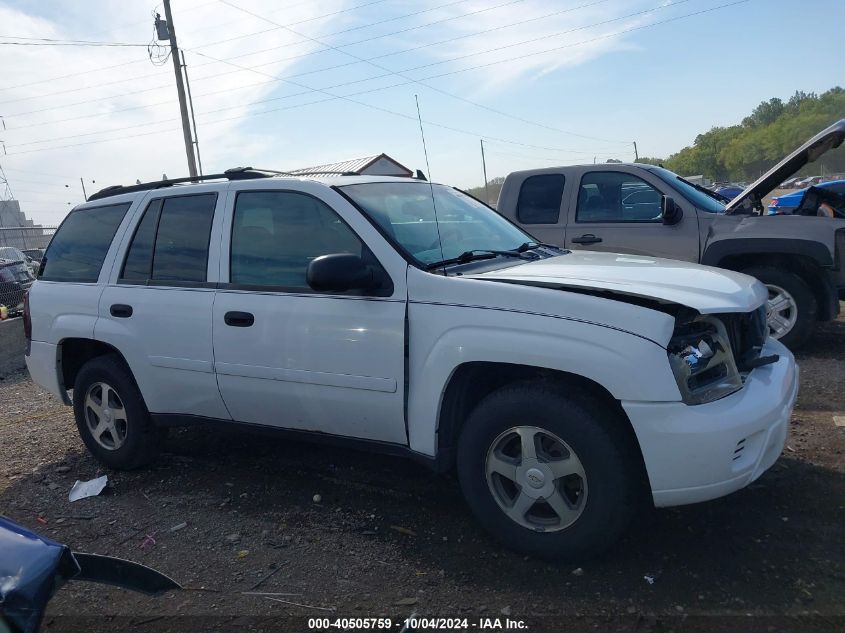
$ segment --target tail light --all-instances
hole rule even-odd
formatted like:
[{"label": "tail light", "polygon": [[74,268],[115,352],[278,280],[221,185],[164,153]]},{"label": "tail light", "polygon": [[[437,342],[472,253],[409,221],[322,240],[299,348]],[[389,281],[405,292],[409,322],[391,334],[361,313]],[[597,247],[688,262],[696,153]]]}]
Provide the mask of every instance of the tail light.
[{"label": "tail light", "polygon": [[32,340],[32,326],[30,310],[29,291],[27,290],[24,294],[23,324],[25,337],[28,342]]},{"label": "tail light", "polygon": [[778,199],[777,197],[773,197],[771,201],[770,206],[775,207],[779,206],[778,205]]}]

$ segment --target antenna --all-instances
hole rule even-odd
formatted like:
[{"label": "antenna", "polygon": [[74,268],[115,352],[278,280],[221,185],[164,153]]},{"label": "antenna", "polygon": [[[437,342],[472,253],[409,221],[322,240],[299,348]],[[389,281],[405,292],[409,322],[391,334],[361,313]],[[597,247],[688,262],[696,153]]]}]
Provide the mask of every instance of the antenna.
[{"label": "antenna", "polygon": [[[417,112],[426,165],[428,173],[428,179],[436,229],[437,229],[438,241],[441,254],[441,260],[445,260],[445,258],[437,213],[431,173],[424,134],[418,96],[416,93],[415,98]],[[445,277],[445,267],[443,273]]]},{"label": "antenna", "polygon": [[432,175],[430,168],[425,139],[420,110],[418,95],[415,94],[416,110],[417,108],[418,118],[424,154],[428,176],[429,181],[431,181]]}]

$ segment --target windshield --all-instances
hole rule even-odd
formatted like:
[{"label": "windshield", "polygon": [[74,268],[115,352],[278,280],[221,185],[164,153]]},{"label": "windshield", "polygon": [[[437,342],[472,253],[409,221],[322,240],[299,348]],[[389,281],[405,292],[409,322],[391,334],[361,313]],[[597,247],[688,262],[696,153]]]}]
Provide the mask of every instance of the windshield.
[{"label": "windshield", "polygon": [[450,187],[425,183],[395,182],[379,182],[344,186],[339,188],[347,195],[400,246],[422,266],[457,257],[466,251],[484,250],[513,251],[533,238],[478,201]]},{"label": "windshield", "polygon": [[690,202],[703,211],[715,213],[725,213],[725,205],[671,171],[659,167],[655,167],[648,170],[650,171],[675,188]]}]

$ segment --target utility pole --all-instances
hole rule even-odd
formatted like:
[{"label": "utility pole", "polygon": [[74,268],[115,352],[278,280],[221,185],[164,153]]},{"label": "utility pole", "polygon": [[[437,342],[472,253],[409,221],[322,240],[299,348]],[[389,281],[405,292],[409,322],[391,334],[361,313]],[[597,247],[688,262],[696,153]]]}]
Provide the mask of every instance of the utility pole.
[{"label": "utility pole", "polygon": [[489,206],[490,202],[488,186],[488,180],[486,166],[486,162],[484,150],[483,139],[480,139],[482,161],[484,181],[485,193],[485,201]]},{"label": "utility pole", "polygon": [[85,189],[84,181],[82,177],[80,177],[80,181],[82,188],[84,198],[87,203],[88,200],[87,193]]},{"label": "utility pole", "polygon": [[633,144],[635,156],[635,162],[638,162],[638,155],[637,144],[635,140],[633,143]]},{"label": "utility pole", "polygon": [[196,155],[200,177],[203,173],[201,161],[195,117],[191,92],[189,78],[185,61],[184,51],[180,51],[181,55],[182,64],[181,64],[184,74],[185,81],[190,109],[191,120],[193,129],[193,141],[196,151]]},{"label": "utility pole", "polygon": [[186,155],[190,176],[194,179],[197,175],[197,170],[193,143],[188,115],[188,110],[184,85],[181,71],[180,58],[170,4],[170,0],[163,0],[166,22],[162,30],[160,16],[156,13],[156,29],[158,39],[169,39],[176,80]]}]

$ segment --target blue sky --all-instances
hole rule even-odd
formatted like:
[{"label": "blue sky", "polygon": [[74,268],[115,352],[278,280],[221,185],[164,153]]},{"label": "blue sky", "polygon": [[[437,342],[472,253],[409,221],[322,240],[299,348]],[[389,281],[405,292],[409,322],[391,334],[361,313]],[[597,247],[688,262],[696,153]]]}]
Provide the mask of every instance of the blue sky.
[{"label": "blue sky", "polygon": [[[489,177],[528,167],[633,158],[633,140],[642,156],[667,156],[712,126],[738,123],[758,103],[775,95],[786,99],[796,90],[821,92],[842,82],[844,3],[839,0],[752,0],[726,7],[732,0],[311,0],[173,0],[177,31],[189,65],[205,172],[241,165],[285,169],[386,152],[411,167],[425,169],[414,100],[419,95],[433,179],[464,187],[482,184],[479,139],[486,138]],[[172,64],[153,65],[144,46],[104,48],[0,45],[0,113],[7,127],[0,134],[8,153],[0,158],[14,192],[31,218],[54,224],[81,198],[80,176],[86,179],[89,191],[110,184],[186,175]],[[151,41],[154,1],[29,2],[0,0],[0,42],[16,37],[73,39],[145,44]]]}]

